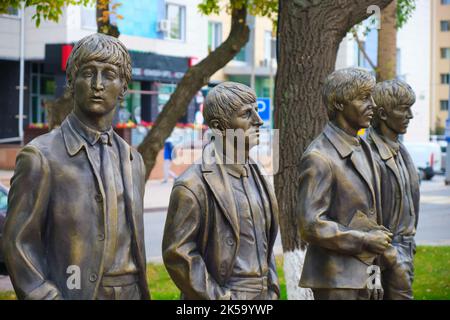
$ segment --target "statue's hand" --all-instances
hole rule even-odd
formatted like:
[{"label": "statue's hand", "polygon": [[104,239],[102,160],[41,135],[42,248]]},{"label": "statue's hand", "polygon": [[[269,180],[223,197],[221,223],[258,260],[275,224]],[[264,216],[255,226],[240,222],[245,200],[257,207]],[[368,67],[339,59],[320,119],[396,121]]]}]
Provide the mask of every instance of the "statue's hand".
[{"label": "statue's hand", "polygon": [[392,241],[392,237],[393,235],[391,232],[383,230],[373,230],[368,232],[367,232],[365,236],[365,247],[370,251],[378,254],[382,254],[389,246]]}]

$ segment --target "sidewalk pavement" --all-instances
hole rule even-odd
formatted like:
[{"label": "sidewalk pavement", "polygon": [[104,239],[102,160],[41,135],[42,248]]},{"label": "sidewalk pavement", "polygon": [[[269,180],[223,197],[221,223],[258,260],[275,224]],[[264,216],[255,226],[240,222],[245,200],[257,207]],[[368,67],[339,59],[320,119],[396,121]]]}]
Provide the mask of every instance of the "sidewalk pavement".
[{"label": "sidewalk pavement", "polygon": [[173,180],[170,180],[166,183],[162,183],[161,180],[148,180],[145,187],[144,204],[144,213],[167,211],[169,203],[170,195],[172,188],[173,184]]}]

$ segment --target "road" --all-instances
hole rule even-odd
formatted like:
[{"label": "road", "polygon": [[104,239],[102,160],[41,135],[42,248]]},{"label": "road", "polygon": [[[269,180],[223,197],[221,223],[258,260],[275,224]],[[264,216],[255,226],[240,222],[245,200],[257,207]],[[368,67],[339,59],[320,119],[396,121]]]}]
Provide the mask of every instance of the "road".
[{"label": "road", "polygon": [[[450,245],[450,186],[445,186],[443,176],[435,176],[432,181],[423,181],[421,185],[421,197],[419,222],[416,237],[416,241],[418,245]],[[158,211],[145,214],[144,220],[145,226],[146,256],[148,261],[157,262],[161,262],[161,245],[166,213],[165,211]],[[275,253],[281,253],[281,242],[279,236],[275,244]]]}]

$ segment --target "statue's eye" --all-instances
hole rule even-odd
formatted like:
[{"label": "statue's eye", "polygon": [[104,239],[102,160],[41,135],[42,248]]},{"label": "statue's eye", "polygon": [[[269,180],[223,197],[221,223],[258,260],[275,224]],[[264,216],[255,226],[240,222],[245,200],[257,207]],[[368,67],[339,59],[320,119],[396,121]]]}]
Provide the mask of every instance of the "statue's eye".
[{"label": "statue's eye", "polygon": [[106,76],[107,79],[112,80],[116,78],[116,73],[112,71],[107,71],[105,76]]},{"label": "statue's eye", "polygon": [[82,77],[88,78],[93,76],[93,73],[89,70],[85,70],[82,75],[84,76]]}]

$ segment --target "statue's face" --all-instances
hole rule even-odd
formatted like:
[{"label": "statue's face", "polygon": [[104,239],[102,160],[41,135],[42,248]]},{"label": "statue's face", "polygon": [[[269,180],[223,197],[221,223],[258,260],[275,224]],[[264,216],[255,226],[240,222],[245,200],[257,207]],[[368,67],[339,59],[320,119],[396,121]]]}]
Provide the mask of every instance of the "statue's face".
[{"label": "statue's face", "polygon": [[372,97],[371,93],[362,93],[354,99],[346,104],[343,109],[342,114],[345,119],[350,126],[358,131],[362,128],[368,128],[372,119],[373,115],[373,109],[375,104]]},{"label": "statue's face", "polygon": [[407,130],[410,121],[413,117],[412,111],[411,109],[412,105],[396,105],[393,109],[389,111],[385,111],[386,113],[386,120],[383,120],[387,126],[393,131],[398,134],[405,134]]},{"label": "statue's face", "polygon": [[74,93],[75,107],[88,116],[95,116],[97,117],[108,114],[115,108],[119,98],[124,92],[125,88],[122,80],[120,76],[119,68],[113,64],[95,61],[90,61],[82,66],[78,71],[74,84]]},{"label": "statue's face", "polygon": [[246,147],[251,148],[259,144],[259,128],[263,123],[263,122],[258,113],[258,107],[256,101],[255,103],[243,105],[232,114],[229,121],[230,127],[229,129],[237,130],[240,129],[244,131],[245,137]]}]

